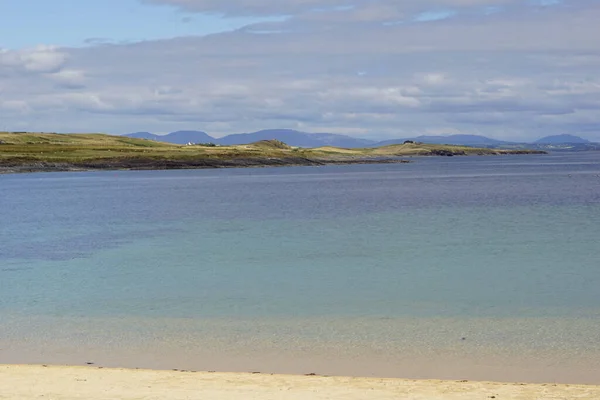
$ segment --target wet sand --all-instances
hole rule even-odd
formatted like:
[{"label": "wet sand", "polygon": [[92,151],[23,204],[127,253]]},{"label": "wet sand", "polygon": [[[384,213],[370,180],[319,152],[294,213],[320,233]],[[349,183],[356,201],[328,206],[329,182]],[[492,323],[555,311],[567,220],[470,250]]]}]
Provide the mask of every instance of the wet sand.
[{"label": "wet sand", "polygon": [[111,369],[95,367],[16,366],[0,366],[0,399],[6,400],[47,398],[57,400],[86,399],[90,400],[109,399],[159,399],[164,400],[187,399],[202,399],[223,400],[227,399],[294,400],[343,399],[463,400],[498,399],[502,400],[575,399],[600,399],[600,386],[474,382],[466,381],[422,381],[393,379],[279,375],[239,373],[212,373],[208,372]]},{"label": "wet sand", "polygon": [[490,320],[456,321],[440,319],[414,321],[409,319],[378,321],[370,320],[368,324],[345,319],[338,321],[306,320],[290,321],[240,321],[125,318],[15,318],[2,318],[0,326],[0,364],[19,365],[62,365],[85,366],[88,361],[98,367],[161,370],[181,369],[203,371],[212,370],[235,373],[254,372],[295,375],[314,373],[321,375],[426,380],[452,380],[600,385],[600,352],[594,336],[598,329],[595,318],[587,322],[574,319],[551,321]]}]

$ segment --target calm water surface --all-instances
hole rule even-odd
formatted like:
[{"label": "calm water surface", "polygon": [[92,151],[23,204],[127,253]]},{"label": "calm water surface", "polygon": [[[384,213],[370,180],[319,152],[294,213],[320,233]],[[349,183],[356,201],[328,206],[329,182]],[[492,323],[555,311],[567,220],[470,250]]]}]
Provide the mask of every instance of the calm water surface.
[{"label": "calm water surface", "polygon": [[[333,372],[408,376],[401,363],[422,361],[419,377],[455,377],[431,367],[427,360],[455,365],[459,362],[492,368],[483,378],[495,379],[493,369],[505,366],[552,369],[553,373],[531,379],[562,379],[559,369],[600,370],[600,301],[600,153],[561,155],[415,159],[413,164],[222,170],[120,172],[0,175],[0,349],[0,362],[81,362],[88,353],[113,365],[164,367],[179,364],[210,368],[207,354],[218,355],[224,369],[237,370],[247,360],[286,358],[262,365],[275,371],[294,371],[294,361]],[[326,363],[327,359],[360,360],[371,369],[345,370]]]}]

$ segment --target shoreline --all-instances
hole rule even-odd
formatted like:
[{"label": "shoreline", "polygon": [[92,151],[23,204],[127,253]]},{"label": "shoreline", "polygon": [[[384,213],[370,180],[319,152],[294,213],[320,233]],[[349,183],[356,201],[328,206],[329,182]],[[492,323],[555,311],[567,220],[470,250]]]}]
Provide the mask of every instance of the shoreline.
[{"label": "shoreline", "polygon": [[[594,360],[576,359],[568,355],[549,357],[542,354],[532,354],[526,357],[489,352],[485,354],[475,351],[457,353],[441,349],[422,355],[418,349],[396,352],[390,357],[383,356],[373,349],[357,352],[330,351],[302,352],[297,349],[285,350],[266,349],[262,346],[256,350],[246,352],[217,345],[169,345],[157,350],[154,343],[144,343],[138,347],[130,342],[111,345],[84,345],[71,346],[65,341],[54,343],[53,339],[47,339],[38,344],[0,341],[0,364],[17,365],[46,365],[82,367],[89,366],[126,369],[145,369],[163,371],[181,370],[194,371],[220,371],[226,373],[255,373],[282,375],[300,375],[313,374],[321,376],[354,377],[367,377],[375,379],[444,380],[448,381],[467,380],[473,381],[518,382],[533,384],[600,385],[600,368]],[[597,354],[589,357],[597,359]]]},{"label": "shoreline", "polygon": [[468,381],[413,380],[401,379],[334,377],[311,375],[284,375],[253,373],[229,373],[184,371],[180,370],[164,371],[157,370],[105,368],[92,365],[86,367],[30,365],[0,365],[0,398],[10,400],[38,398],[42,396],[56,400],[69,400],[79,398],[97,400],[110,398],[126,400],[143,398],[164,400],[209,398],[213,400],[238,399],[283,400],[357,399],[452,400],[497,399],[507,400],[562,399],[600,399],[600,386],[584,385],[506,383]]},{"label": "shoreline", "polygon": [[379,159],[362,158],[358,159],[320,159],[298,158],[265,158],[263,159],[232,159],[228,160],[216,159],[206,159],[190,161],[180,160],[166,160],[162,161],[148,160],[112,160],[101,163],[84,163],[80,164],[66,163],[39,163],[9,166],[0,166],[0,174],[38,173],[43,172],[86,172],[109,171],[143,171],[217,169],[250,168],[269,168],[284,167],[342,165],[391,164],[401,164],[412,163],[408,160],[391,158]]},{"label": "shoreline", "polygon": [[0,132],[0,173],[117,170],[154,170],[177,169],[230,168],[364,164],[406,163],[405,157],[418,156],[518,155],[535,154],[547,154],[543,150],[500,150],[462,146],[424,144],[415,142],[373,148],[351,149],[327,146],[316,148],[296,148],[276,140],[265,140],[249,144],[228,146],[182,145],[100,134],[13,134]]},{"label": "shoreline", "polygon": [[[224,169],[247,168],[269,168],[310,166],[315,167],[333,165],[341,166],[346,165],[395,164],[406,164],[415,162],[405,158],[393,157],[361,157],[325,158],[285,157],[287,158],[240,158],[222,159],[208,158],[192,160],[180,160],[176,159],[164,160],[140,159],[128,159],[122,160],[118,159],[98,160],[79,163],[69,163],[41,162],[12,165],[0,165],[0,175],[7,174],[15,174],[53,172],[88,172],[111,171],[150,171],[173,170]],[[548,154],[534,151],[518,153],[468,154],[451,154],[414,155],[402,156],[411,158],[420,157],[463,157],[486,156],[523,155]]]},{"label": "shoreline", "polygon": [[108,368],[141,368],[163,370],[180,369],[205,371],[212,370],[243,373],[254,372],[300,375],[308,373],[335,376],[354,376],[409,379],[470,380],[505,382],[580,384],[600,385],[600,346],[593,339],[600,322],[596,316],[543,318],[462,318],[399,317],[394,319],[370,318],[254,318],[124,317],[68,317],[2,314],[4,324],[0,326],[0,364],[43,364],[84,366],[88,363]]}]

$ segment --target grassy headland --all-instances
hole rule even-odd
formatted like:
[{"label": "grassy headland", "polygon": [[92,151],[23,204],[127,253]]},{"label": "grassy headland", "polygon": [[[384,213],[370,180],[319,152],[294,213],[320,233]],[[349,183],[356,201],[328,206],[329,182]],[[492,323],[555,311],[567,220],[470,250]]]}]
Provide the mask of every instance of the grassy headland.
[{"label": "grassy headland", "polygon": [[310,149],[294,148],[278,141],[263,141],[245,145],[226,146],[196,145],[179,145],[154,141],[102,134],[13,133],[9,132],[0,132],[0,173],[20,172],[127,169],[176,169],[277,166],[376,163],[393,163],[408,162],[398,157],[413,156],[487,155],[543,153],[534,151],[520,150],[516,151],[415,143],[410,143],[373,148],[351,149],[328,147]]}]

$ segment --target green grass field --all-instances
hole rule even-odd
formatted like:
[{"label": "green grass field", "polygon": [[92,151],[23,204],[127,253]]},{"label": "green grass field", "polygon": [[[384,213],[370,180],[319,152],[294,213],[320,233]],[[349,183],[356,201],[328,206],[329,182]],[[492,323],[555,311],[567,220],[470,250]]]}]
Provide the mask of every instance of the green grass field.
[{"label": "green grass field", "polygon": [[363,159],[372,159],[384,157],[442,155],[483,155],[525,153],[529,152],[486,149],[458,146],[412,143],[374,148],[348,149],[325,147],[312,149],[294,148],[277,141],[264,141],[246,145],[227,146],[181,145],[102,134],[13,133],[0,131],[0,167],[38,166],[42,170],[44,165],[59,164],[83,168],[104,168],[133,167],[140,163],[145,163],[146,167],[151,167],[152,162],[191,163],[199,167],[201,162],[207,162],[206,167],[217,166],[219,161],[251,160],[289,160],[290,165],[301,159],[325,162],[339,162]]}]

